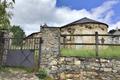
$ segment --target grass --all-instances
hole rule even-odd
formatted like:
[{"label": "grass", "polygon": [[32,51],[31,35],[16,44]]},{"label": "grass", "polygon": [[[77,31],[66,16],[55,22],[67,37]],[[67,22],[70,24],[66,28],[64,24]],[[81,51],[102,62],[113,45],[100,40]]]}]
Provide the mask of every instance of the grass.
[{"label": "grass", "polygon": [[88,49],[90,50],[86,49],[71,49],[63,48],[65,49],[61,49],[61,55],[64,56],[68,56],[66,57],[73,56],[86,57],[95,57],[95,50],[91,49],[93,50]]},{"label": "grass", "polygon": [[0,72],[9,72],[10,73],[12,71],[19,71],[27,73],[33,73],[34,71],[34,69],[32,68],[19,67],[15,67],[5,66],[0,66]]},{"label": "grass", "polygon": [[[89,49],[85,48],[77,49],[73,49],[63,48],[65,49],[61,49],[61,56],[72,57],[77,57],[88,58],[92,58],[96,57],[95,49]],[[111,46],[113,47],[99,48],[99,57],[104,58],[120,58],[120,47],[115,47]]]},{"label": "grass", "polygon": [[107,47],[109,48],[99,50],[99,56],[103,58],[120,58],[120,47],[114,46],[110,47]]}]

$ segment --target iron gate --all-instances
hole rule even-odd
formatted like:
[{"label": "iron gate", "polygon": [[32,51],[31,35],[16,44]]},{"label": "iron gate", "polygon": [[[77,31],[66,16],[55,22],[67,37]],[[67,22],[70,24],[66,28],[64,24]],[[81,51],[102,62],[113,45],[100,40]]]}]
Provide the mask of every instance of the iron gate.
[{"label": "iron gate", "polygon": [[6,56],[5,65],[8,66],[23,67],[39,67],[40,62],[41,42],[41,38],[26,38],[22,39],[12,38],[4,38],[5,42],[4,47],[4,54],[6,54]]}]

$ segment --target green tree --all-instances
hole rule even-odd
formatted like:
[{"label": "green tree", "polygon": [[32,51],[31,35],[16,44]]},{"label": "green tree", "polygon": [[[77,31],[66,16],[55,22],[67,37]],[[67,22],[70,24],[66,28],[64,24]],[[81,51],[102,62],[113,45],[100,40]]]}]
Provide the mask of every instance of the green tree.
[{"label": "green tree", "polygon": [[13,44],[16,45],[20,45],[20,44],[25,36],[25,32],[23,30],[20,26],[15,26],[15,24],[11,29],[12,34],[13,32],[13,39],[14,37]]},{"label": "green tree", "polygon": [[10,27],[10,21],[12,14],[9,10],[13,8],[13,2],[14,2],[16,1],[12,0],[12,2],[9,2],[5,0],[4,1],[2,0],[3,1],[0,0],[0,29],[9,29]]}]

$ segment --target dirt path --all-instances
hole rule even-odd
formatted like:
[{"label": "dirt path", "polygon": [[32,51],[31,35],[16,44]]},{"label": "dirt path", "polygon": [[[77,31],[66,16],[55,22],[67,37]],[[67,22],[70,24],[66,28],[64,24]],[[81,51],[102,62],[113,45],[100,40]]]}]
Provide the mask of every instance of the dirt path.
[{"label": "dirt path", "polygon": [[7,71],[0,71],[0,80],[39,80],[35,75],[34,73],[26,73],[25,71],[19,70],[14,70],[10,69]]}]

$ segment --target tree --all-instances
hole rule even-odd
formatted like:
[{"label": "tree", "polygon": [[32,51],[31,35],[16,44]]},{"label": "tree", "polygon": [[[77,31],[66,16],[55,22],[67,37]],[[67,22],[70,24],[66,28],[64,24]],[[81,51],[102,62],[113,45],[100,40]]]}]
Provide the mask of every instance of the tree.
[{"label": "tree", "polygon": [[14,1],[12,2],[7,2],[6,0],[2,1],[0,0],[0,29],[9,29],[10,25],[10,21],[12,14],[12,13],[7,10],[9,10],[13,8],[13,3],[14,2],[16,1],[12,0]]},{"label": "tree", "polygon": [[23,30],[20,26],[16,26],[14,25],[11,29],[10,31],[13,33],[13,37],[14,39],[12,43],[14,44],[12,45],[20,45],[20,44],[25,36],[25,32]]}]

